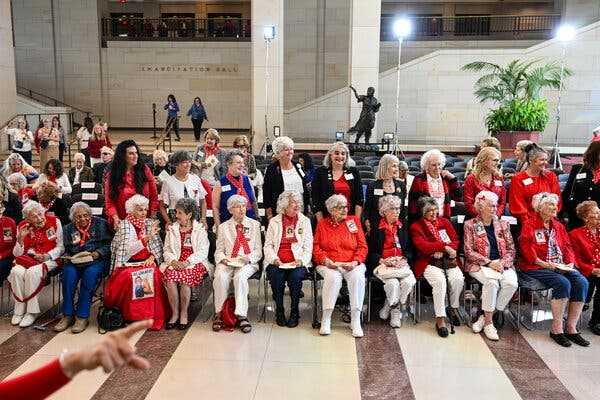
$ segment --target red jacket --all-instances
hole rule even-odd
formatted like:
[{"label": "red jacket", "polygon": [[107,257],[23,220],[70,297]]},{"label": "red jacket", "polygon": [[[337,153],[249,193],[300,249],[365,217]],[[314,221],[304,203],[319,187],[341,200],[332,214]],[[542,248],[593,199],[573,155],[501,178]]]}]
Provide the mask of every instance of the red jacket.
[{"label": "red jacket", "polygon": [[[525,272],[535,270],[539,270],[543,268],[535,264],[536,258],[547,262],[548,247],[547,242],[547,238],[544,233],[544,224],[540,217],[536,215],[528,219],[527,224],[523,225],[519,243],[521,254],[519,265],[520,270]],[[567,264],[575,262],[575,259],[568,234],[565,228],[556,218],[551,221],[551,227],[555,230],[557,244],[562,253],[563,263]]]},{"label": "red jacket", "polygon": [[105,139],[97,139],[93,136],[89,139],[88,146],[88,152],[91,158],[101,158],[101,148],[105,146],[111,148],[113,147],[107,134]]},{"label": "red jacket", "polygon": [[450,239],[450,243],[446,243],[436,238],[433,234],[427,227],[424,218],[419,219],[410,226],[410,236],[413,244],[416,249],[416,258],[414,264],[415,277],[420,278],[429,264],[434,253],[445,251],[445,246],[449,246],[458,252],[459,244],[459,239],[450,221],[442,217],[437,217],[439,231],[445,230]]},{"label": "red jacket", "polygon": [[360,263],[364,263],[368,252],[368,248],[360,220],[355,216],[347,216],[345,220],[338,224],[334,224],[331,217],[324,218],[318,223],[314,237],[313,252],[313,259],[317,265],[323,265],[326,257],[335,262],[347,262],[356,261]]},{"label": "red jacket", "polygon": [[596,240],[591,240],[588,236],[586,227],[582,226],[569,232],[570,241],[576,261],[576,265],[580,272],[585,276],[589,276],[594,268],[600,268],[600,237],[596,237]]},{"label": "red jacket", "polygon": [[1,228],[0,237],[0,260],[12,258],[12,254],[14,246],[16,242],[16,238],[17,232],[15,221],[11,218],[3,215],[0,219],[0,230]]},{"label": "red jacket", "polygon": [[[418,199],[424,196],[430,196],[427,180],[427,176],[424,172],[416,176],[415,176],[409,192],[409,200],[408,209],[409,217],[414,220],[418,218]],[[459,195],[459,184],[456,178],[451,179],[443,178],[443,184],[445,195],[443,214],[444,217],[449,218],[451,215],[451,200],[458,201],[460,200]]]},{"label": "red jacket", "polygon": [[[111,172],[105,173],[105,212],[110,222],[116,213],[120,219],[126,218],[125,203],[130,197],[136,194],[136,188],[133,179],[133,174],[126,172],[124,182],[119,188],[119,194],[115,202],[110,197],[111,190],[110,185],[110,180]],[[159,208],[158,192],[154,176],[150,168],[144,164],[144,169],[146,177],[146,182],[143,187],[142,195],[149,199],[149,205],[148,214],[150,215],[157,212]]]},{"label": "red jacket", "polygon": [[59,360],[57,359],[49,363],[44,366],[26,374],[0,382],[0,399],[5,400],[20,400],[24,399],[33,400],[40,400],[46,398],[67,384],[70,380],[62,370]]},{"label": "red jacket", "polygon": [[467,177],[464,182],[463,193],[463,199],[468,216],[472,218],[477,216],[477,213],[474,207],[475,198],[478,193],[485,190],[495,193],[498,197],[498,203],[496,213],[499,217],[503,214],[506,202],[506,190],[504,184],[504,177],[494,177],[491,181],[489,186],[478,180],[472,172]]},{"label": "red jacket", "polygon": [[510,213],[519,220],[523,226],[526,220],[537,215],[532,206],[532,199],[535,194],[543,192],[553,193],[557,194],[559,199],[558,208],[560,212],[561,206],[561,193],[559,183],[555,174],[551,171],[545,170],[539,177],[532,177],[528,175],[526,171],[518,172],[512,179],[509,194],[509,203]]}]

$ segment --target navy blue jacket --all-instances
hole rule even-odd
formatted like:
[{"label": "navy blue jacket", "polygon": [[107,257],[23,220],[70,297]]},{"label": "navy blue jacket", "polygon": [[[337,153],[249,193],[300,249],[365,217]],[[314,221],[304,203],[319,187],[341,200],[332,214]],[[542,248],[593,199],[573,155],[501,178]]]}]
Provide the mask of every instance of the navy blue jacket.
[{"label": "navy blue jacket", "polygon": [[177,117],[177,115],[180,109],[176,101],[175,103],[167,103],[164,107],[165,110],[168,110],[168,117]]},{"label": "navy blue jacket", "polygon": [[187,114],[189,116],[193,119],[202,121],[207,118],[206,112],[203,106],[202,105],[198,106],[195,104],[193,104],[188,111]]},{"label": "navy blue jacket", "polygon": [[108,224],[104,219],[96,217],[92,217],[91,227],[89,232],[90,236],[84,245],[80,247],[80,233],[75,227],[73,223],[69,223],[63,230],[63,236],[65,251],[64,256],[71,256],[84,251],[92,252],[96,251],[100,254],[100,258],[106,260],[110,259],[110,254],[111,236],[109,235]]}]

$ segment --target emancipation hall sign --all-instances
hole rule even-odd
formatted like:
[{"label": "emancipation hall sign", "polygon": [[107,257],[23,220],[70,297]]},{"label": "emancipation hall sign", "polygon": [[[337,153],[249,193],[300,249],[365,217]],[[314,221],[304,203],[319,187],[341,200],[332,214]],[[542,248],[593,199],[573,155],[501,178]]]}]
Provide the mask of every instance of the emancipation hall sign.
[{"label": "emancipation hall sign", "polygon": [[161,73],[172,73],[187,74],[185,73],[196,75],[199,73],[212,74],[237,74],[239,71],[239,66],[236,64],[197,64],[189,65],[180,64],[182,65],[172,64],[143,64],[139,66],[139,71],[146,74]]}]

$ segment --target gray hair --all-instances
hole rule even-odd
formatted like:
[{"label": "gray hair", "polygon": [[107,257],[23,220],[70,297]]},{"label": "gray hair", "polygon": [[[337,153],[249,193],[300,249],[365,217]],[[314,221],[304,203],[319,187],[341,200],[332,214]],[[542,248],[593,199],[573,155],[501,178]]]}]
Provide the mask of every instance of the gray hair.
[{"label": "gray hair", "polygon": [[243,159],[244,157],[242,152],[234,149],[228,152],[225,157],[225,163],[227,166],[231,164],[232,163],[235,156],[238,156],[242,158]]},{"label": "gray hair", "polygon": [[85,164],[85,155],[83,153],[79,152],[76,152],[74,156],[74,161],[78,161],[76,160],[81,159]]},{"label": "gray hair", "polygon": [[235,194],[237,195],[232,195],[227,201],[227,209],[230,210],[235,207],[239,205],[243,205],[245,208],[247,202],[246,198],[240,195]]},{"label": "gray hair", "polygon": [[84,202],[80,201],[73,204],[70,209],[69,216],[70,220],[74,222],[74,216],[76,211],[81,208],[85,209],[85,210],[90,216],[91,218],[92,214],[92,210],[90,206]]},{"label": "gray hair", "polygon": [[294,147],[294,143],[292,139],[286,136],[282,136],[274,139],[272,143],[273,155],[277,155],[281,152],[287,149],[293,149]]},{"label": "gray hair", "polygon": [[22,210],[22,214],[25,219],[31,214],[34,213],[38,213],[45,214],[46,210],[39,202],[33,200],[29,200],[25,205]]},{"label": "gray hair", "polygon": [[439,209],[439,206],[437,202],[433,197],[427,196],[422,196],[418,201],[418,207],[422,216],[423,216],[428,212],[430,208],[434,207],[438,209]]},{"label": "gray hair", "polygon": [[160,159],[164,159],[166,161],[168,161],[168,155],[165,151],[161,149],[158,149],[154,151],[152,156],[154,164],[155,163]]},{"label": "gray hair", "polygon": [[531,162],[537,158],[540,154],[547,155],[548,155],[548,152],[544,149],[535,143],[531,143],[531,144],[527,146],[526,155],[526,159],[531,165]]},{"label": "gray hair", "polygon": [[484,190],[484,191],[479,192],[476,196],[474,202],[474,206],[475,210],[479,210],[480,207],[484,201],[488,201],[491,202],[495,207],[498,203],[498,196],[493,192]]},{"label": "gray hair", "polygon": [[394,208],[398,208],[398,210],[401,206],[401,201],[399,197],[394,195],[385,195],[379,199],[378,206],[380,215],[383,216],[385,212],[389,210]]},{"label": "gray hair", "polygon": [[446,158],[445,156],[440,150],[436,149],[431,149],[423,154],[421,157],[420,161],[421,171],[425,171],[427,165],[430,161],[434,157],[439,160],[442,165],[442,167],[444,166],[446,162]]},{"label": "gray hair", "polygon": [[525,151],[525,149],[528,145],[533,143],[532,141],[528,140],[520,140],[522,141],[518,141],[515,146],[516,148],[522,151]]},{"label": "gray hair", "polygon": [[549,203],[556,205],[558,205],[559,199],[558,195],[551,193],[546,192],[542,192],[533,196],[532,201],[532,205],[535,211],[539,211],[544,204]]},{"label": "gray hair", "polygon": [[101,153],[108,152],[114,155],[114,150],[111,148],[107,146],[103,146],[101,149]]},{"label": "gray hair", "polygon": [[192,220],[198,220],[199,212],[198,207],[195,200],[191,198],[185,198],[185,197],[180,199],[176,202],[175,209],[179,209],[187,215],[192,214]]},{"label": "gray hair", "polygon": [[303,204],[302,198],[298,191],[289,190],[281,193],[278,198],[277,203],[277,213],[280,214],[284,213],[286,208],[288,207],[290,202],[294,201],[298,203],[301,209],[302,209]]},{"label": "gray hair", "polygon": [[399,161],[399,170],[404,170],[408,171],[409,169],[409,167],[405,160],[404,162],[403,160]]},{"label": "gray hair", "polygon": [[375,176],[375,180],[382,180],[388,178],[387,174],[390,167],[394,163],[399,164],[399,160],[395,155],[391,154],[386,154],[381,157]]},{"label": "gray hair", "polygon": [[142,206],[147,207],[149,204],[149,200],[145,197],[143,195],[137,194],[129,198],[125,203],[125,207],[127,215],[128,214],[134,211],[137,205],[138,206]]},{"label": "gray hair", "polygon": [[344,166],[347,167],[355,166],[355,162],[351,158],[349,148],[344,142],[338,141],[332,144],[329,148],[323,160],[323,165],[328,168],[331,166],[331,154],[337,149],[341,147],[345,151],[346,155],[346,161]]},{"label": "gray hair", "polygon": [[342,195],[338,194],[335,194],[331,196],[326,200],[325,204],[327,211],[331,214],[334,208],[344,205],[348,205],[348,203],[346,197]]},{"label": "gray hair", "polygon": [[179,150],[172,154],[171,159],[171,164],[175,166],[179,165],[181,163],[192,160],[192,158],[188,152],[184,150]]},{"label": "gray hair", "polygon": [[23,174],[19,172],[15,172],[15,173],[10,174],[7,179],[7,182],[11,185],[15,184],[19,184],[19,187],[23,187],[27,184],[27,180]]}]

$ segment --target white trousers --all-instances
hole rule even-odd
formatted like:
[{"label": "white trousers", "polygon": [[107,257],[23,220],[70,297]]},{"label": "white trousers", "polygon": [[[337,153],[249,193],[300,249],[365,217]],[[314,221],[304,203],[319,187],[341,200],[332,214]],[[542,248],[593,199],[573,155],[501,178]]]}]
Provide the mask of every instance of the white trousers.
[{"label": "white trousers", "polygon": [[[443,269],[430,265],[428,265],[425,270],[423,275],[432,288],[435,317],[446,317],[445,302],[447,289],[445,273]],[[464,286],[464,277],[462,272],[458,267],[454,267],[447,270],[450,295],[450,306],[453,308],[458,308],[460,304],[460,295]]]},{"label": "white trousers", "polygon": [[[42,263],[28,268],[18,265],[13,266],[8,277],[14,295],[20,299],[25,299],[35,292],[41,284],[43,277],[43,268]],[[35,314],[40,313],[38,294],[25,302],[18,301],[15,297],[14,315],[23,315],[26,313],[33,313]],[[56,261],[47,261],[45,263],[49,272],[57,266]]]},{"label": "white trousers", "polygon": [[384,279],[378,275],[376,270],[375,274],[384,284],[384,290],[386,294],[386,298],[389,305],[393,307],[399,304],[406,304],[408,297],[417,281],[409,267],[404,267],[399,269],[398,276],[404,276],[402,277]]},{"label": "white trousers", "polygon": [[366,268],[364,264],[360,264],[348,272],[341,268],[335,269],[331,269],[324,266],[317,266],[317,271],[324,279],[322,291],[323,310],[327,310],[334,309],[342,284],[342,279],[345,279],[347,283],[351,310],[362,310],[362,306],[364,301],[365,291],[365,276]]},{"label": "white trousers", "polygon": [[471,276],[479,281],[483,285],[481,298],[483,311],[492,312],[496,309],[502,311],[505,309],[518,287],[518,280],[517,275],[514,269],[508,269],[503,272],[502,279],[498,280],[486,278],[481,268],[479,271],[473,272],[469,272]]},{"label": "white trousers", "polygon": [[235,301],[236,305],[235,314],[241,317],[247,317],[248,309],[248,304],[249,286],[248,279],[259,269],[258,265],[249,264],[240,268],[232,267],[219,263],[216,267],[213,280],[213,284],[215,308],[215,312],[218,313],[222,310],[222,306],[228,295],[230,284],[233,280]]}]

